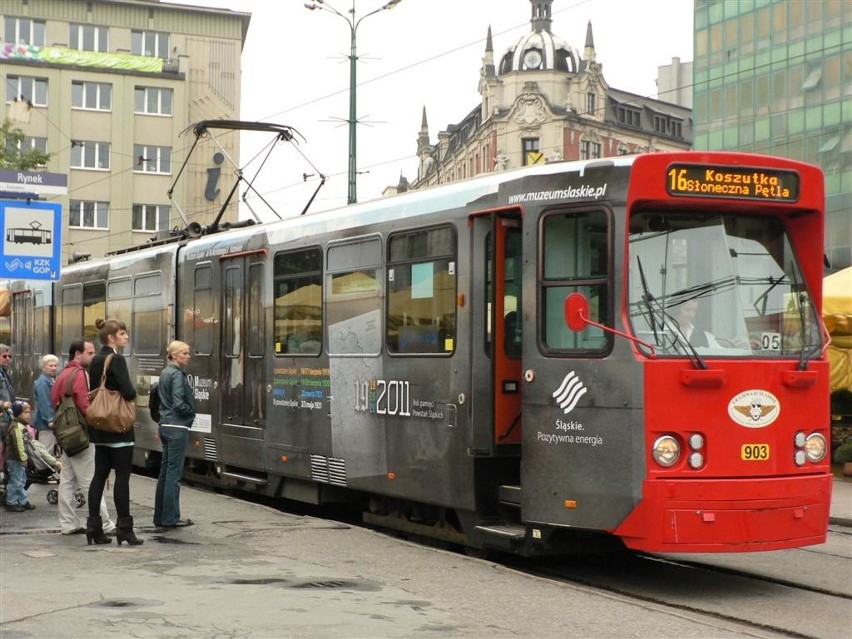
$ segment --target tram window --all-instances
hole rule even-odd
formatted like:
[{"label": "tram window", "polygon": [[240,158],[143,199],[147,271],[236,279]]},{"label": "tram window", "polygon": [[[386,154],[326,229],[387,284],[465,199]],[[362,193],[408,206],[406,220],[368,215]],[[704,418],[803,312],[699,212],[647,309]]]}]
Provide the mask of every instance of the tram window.
[{"label": "tram window", "polygon": [[38,289],[34,294],[34,320],[33,343],[33,353],[37,355],[44,355],[46,350],[45,347],[49,333],[49,314],[45,306],[44,297],[44,292]]},{"label": "tram window", "polygon": [[[83,309],[83,337],[97,345],[100,344],[98,336],[98,330],[95,325],[96,319],[107,319],[106,308],[106,284],[102,281],[98,282],[93,282],[84,284],[82,301]],[[79,333],[73,338],[74,339],[79,338]]]},{"label": "tram window", "polygon": [[[125,321],[130,330],[130,338],[124,352],[126,354],[133,352],[133,346],[135,339],[134,331],[132,329],[132,281],[130,277],[126,277],[119,279],[109,280],[107,288],[107,306],[105,318],[115,318]],[[99,343],[95,341],[96,346]]]},{"label": "tram window", "polygon": [[590,305],[590,319],[603,324],[611,323],[608,280],[609,272],[609,232],[606,212],[600,210],[566,213],[562,212],[546,215],[543,220],[541,241],[543,261],[542,268],[542,340],[546,349],[554,351],[567,351],[600,352],[608,347],[608,339],[602,329],[591,326],[580,332],[572,332],[564,321],[564,300],[570,293],[579,292],[585,295]]},{"label": "tram window", "polygon": [[392,235],[389,241],[389,250],[386,337],[388,352],[398,354],[451,354],[455,349],[456,319],[456,267],[457,261],[455,232],[450,226],[441,228],[413,231]]},{"label": "tram window", "polygon": [[263,312],[262,278],[263,272],[261,264],[253,264],[249,266],[248,277],[249,282],[248,301],[248,320],[249,324],[248,339],[248,356],[253,357],[263,356],[264,348],[265,319]]},{"label": "tram window", "polygon": [[15,336],[12,343],[17,355],[25,358],[33,354],[32,347],[32,293],[28,291],[13,294],[12,311],[12,315],[16,318],[15,325]]},{"label": "tram window", "polygon": [[522,234],[520,229],[509,229],[506,235],[504,281],[504,290],[502,307],[504,314],[504,333],[503,348],[505,356],[517,358],[522,356],[522,315],[521,311],[522,277]]},{"label": "tram window", "polygon": [[212,267],[209,263],[196,268],[194,276],[194,300],[192,308],[188,310],[188,324],[186,334],[190,337],[196,355],[212,355],[215,320],[213,305],[212,278]]},{"label": "tram window", "polygon": [[242,346],[240,340],[242,330],[243,312],[242,294],[243,294],[241,269],[237,266],[225,269],[224,275],[223,328],[223,351],[226,357],[235,359],[242,357]]},{"label": "tram window", "polygon": [[62,348],[67,348],[73,340],[78,339],[82,335],[91,341],[92,336],[86,336],[83,330],[82,315],[82,285],[72,285],[63,287],[60,293],[60,299],[59,312],[57,316],[57,333],[60,337]]},{"label": "tram window", "polygon": [[318,355],[321,349],[322,339],[322,249],[314,248],[277,254],[274,259],[274,318],[273,335],[275,354],[280,355]]},{"label": "tram window", "polygon": [[356,241],[330,245],[328,249],[327,301],[328,353],[335,354],[378,355],[381,351],[381,296],[380,287],[381,241],[377,236]]},{"label": "tram window", "polygon": [[137,277],[134,282],[134,306],[133,321],[134,325],[131,335],[135,342],[134,353],[146,355],[160,355],[163,349],[165,340],[163,331],[165,318],[161,295],[162,289],[162,278],[160,272],[148,275]]}]

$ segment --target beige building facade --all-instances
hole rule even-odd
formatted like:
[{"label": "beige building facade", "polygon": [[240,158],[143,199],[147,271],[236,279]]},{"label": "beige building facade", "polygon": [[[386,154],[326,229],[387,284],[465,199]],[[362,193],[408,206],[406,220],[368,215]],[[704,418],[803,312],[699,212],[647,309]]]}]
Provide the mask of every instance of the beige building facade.
[{"label": "beige building facade", "polygon": [[[224,156],[239,160],[239,132],[216,134],[221,150],[208,146],[193,154],[177,182],[176,178],[195,139],[189,127],[197,121],[213,119],[240,119],[240,59],[251,15],[245,13],[143,0],[5,0],[2,4],[0,118],[8,118],[27,135],[25,143],[52,154],[45,170],[68,175],[68,196],[44,196],[63,203],[63,264],[85,255],[97,256],[157,239],[194,221],[204,226],[218,215],[228,190],[218,181],[229,172]],[[223,213],[222,222],[238,219],[235,203]]]},{"label": "beige building facade", "polygon": [[417,144],[418,174],[410,187],[414,189],[465,179],[484,173],[549,161],[601,158],[635,153],[690,149],[691,145],[691,110],[684,106],[618,90],[609,86],[603,75],[603,65],[597,61],[591,23],[588,24],[582,53],[551,32],[551,11],[553,0],[531,0],[531,30],[500,57],[495,57],[490,27],[478,83],[481,101],[459,122],[438,133],[437,143],[431,142],[425,106]]}]

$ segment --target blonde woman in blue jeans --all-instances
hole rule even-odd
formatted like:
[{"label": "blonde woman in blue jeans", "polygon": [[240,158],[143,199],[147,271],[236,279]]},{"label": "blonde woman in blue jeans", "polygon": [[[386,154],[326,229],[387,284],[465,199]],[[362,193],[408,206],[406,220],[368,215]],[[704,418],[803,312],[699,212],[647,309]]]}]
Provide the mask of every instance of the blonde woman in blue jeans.
[{"label": "blonde woman in blue jeans", "polygon": [[158,384],[160,403],[159,435],[162,446],[162,456],[159,475],[156,488],[153,524],[162,529],[170,529],[192,525],[191,519],[181,519],[180,502],[180,482],[182,477],[189,431],[195,417],[195,406],[193,390],[189,384],[186,373],[191,357],[190,346],[183,341],[172,341],[167,350],[169,363],[161,373]]}]

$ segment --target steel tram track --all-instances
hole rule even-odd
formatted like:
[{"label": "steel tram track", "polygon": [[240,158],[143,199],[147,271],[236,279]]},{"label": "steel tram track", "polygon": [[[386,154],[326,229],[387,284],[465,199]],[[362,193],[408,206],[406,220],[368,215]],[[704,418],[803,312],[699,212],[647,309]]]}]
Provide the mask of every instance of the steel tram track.
[{"label": "steel tram track", "polygon": [[[514,557],[498,562],[507,567],[538,577],[565,583],[675,610],[708,617],[758,631],[776,633],[782,636],[800,639],[820,639],[826,635],[806,632],[774,623],[751,619],[747,615],[727,613],[702,604],[704,600],[702,590],[708,580],[730,580],[731,591],[742,590],[749,593],[748,583],[780,587],[830,598],[844,607],[852,596],[848,593],[753,572],[695,561],[643,553],[624,552],[595,558],[579,557],[555,563],[545,559],[530,560]],[[682,592],[696,593],[687,601],[674,601],[668,595],[673,585]],[[845,530],[838,534],[847,535],[851,533]]]}]

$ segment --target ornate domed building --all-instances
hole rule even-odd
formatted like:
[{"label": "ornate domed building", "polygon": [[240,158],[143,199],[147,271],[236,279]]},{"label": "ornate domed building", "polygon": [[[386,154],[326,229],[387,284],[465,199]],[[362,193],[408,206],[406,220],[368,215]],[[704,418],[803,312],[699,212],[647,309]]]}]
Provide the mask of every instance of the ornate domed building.
[{"label": "ornate domed building", "polygon": [[495,61],[491,30],[489,26],[479,83],[480,103],[459,122],[438,133],[437,144],[431,143],[425,106],[417,144],[418,174],[410,188],[414,189],[465,179],[483,173],[550,161],[597,158],[651,151],[682,150],[691,148],[691,109],[612,88],[604,80],[602,65],[597,61],[591,22],[587,24],[586,37],[582,53],[551,31],[553,0],[530,0],[532,10],[531,30]]}]

